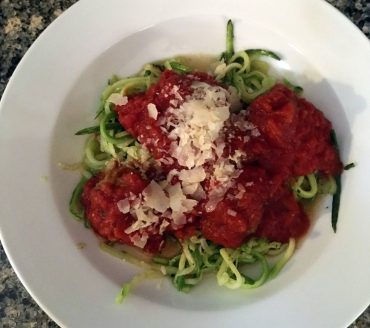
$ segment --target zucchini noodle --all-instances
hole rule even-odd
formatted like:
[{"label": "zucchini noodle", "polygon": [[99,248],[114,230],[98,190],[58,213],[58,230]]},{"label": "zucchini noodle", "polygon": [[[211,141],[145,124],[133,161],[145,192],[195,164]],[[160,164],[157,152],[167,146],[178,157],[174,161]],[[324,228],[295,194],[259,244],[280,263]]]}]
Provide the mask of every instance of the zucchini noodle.
[{"label": "zucchini noodle", "polygon": [[91,136],[88,140],[85,147],[85,156],[84,163],[87,167],[87,168],[92,170],[93,171],[98,171],[104,168],[108,160],[110,159],[109,154],[104,153],[100,152],[99,145],[99,143],[95,136]]},{"label": "zucchini noodle", "polygon": [[290,238],[288,246],[286,250],[283,255],[270,271],[270,279],[275,278],[289,260],[292,256],[294,252],[296,244],[295,241],[295,239],[291,238]]},{"label": "zucchini noodle", "polygon": [[126,283],[124,283],[119,293],[116,297],[115,302],[118,304],[122,303],[123,301],[127,296],[132,288],[136,287],[138,285],[142,282],[149,279],[157,279],[162,277],[163,276],[159,273],[155,271],[149,269],[149,270],[143,272],[139,274],[134,276],[130,282]]},{"label": "zucchini noodle", "polygon": [[319,194],[330,194],[334,195],[337,190],[337,186],[336,182],[334,178],[330,176],[326,177],[318,176],[313,173],[306,176],[301,176],[297,178],[295,182],[292,183],[292,189],[297,199],[311,199],[315,198]]},{"label": "zucchini noodle", "polygon": [[253,288],[257,288],[264,284],[267,280],[269,277],[271,271],[270,270],[269,265],[264,255],[255,252],[253,255],[258,262],[260,263],[261,267],[261,274],[259,278],[255,280],[245,275],[244,276],[245,280],[248,280],[241,286],[244,288],[249,288],[249,289]]},{"label": "zucchini noodle", "polygon": [[146,91],[148,87],[157,81],[162,71],[153,64],[146,64],[137,76],[120,79],[115,75],[109,80],[108,85],[103,91],[101,95],[101,103],[96,118],[99,118],[99,125],[86,128],[77,132],[76,135],[92,134],[88,139],[85,145],[83,164],[86,170],[94,173],[103,169],[110,160],[115,159],[122,161],[146,161],[150,156],[146,150],[141,147],[140,143],[135,140],[128,132],[124,131],[122,127],[119,123],[116,114],[111,107],[115,100],[136,93]]},{"label": "zucchini noodle", "polygon": [[81,195],[83,191],[83,188],[88,178],[84,177],[82,177],[82,178],[74,190],[70,201],[69,206],[71,212],[75,217],[78,221],[84,220],[84,210],[79,200]]},{"label": "zucchini noodle", "polygon": [[240,288],[244,281],[244,279],[234,263],[238,257],[240,253],[239,249],[234,250],[224,248],[220,250],[220,254],[223,260],[221,265],[216,275],[218,284],[221,286],[224,286],[230,289],[235,289]]},{"label": "zucchini noodle", "polygon": [[138,75],[147,76],[151,76],[156,80],[159,78],[162,72],[160,68],[157,66],[153,64],[145,64],[140,74]]},{"label": "zucchini noodle", "polygon": [[221,61],[216,67],[214,72],[217,80],[226,83],[228,82],[237,89],[239,96],[244,102],[249,103],[257,97],[272,88],[276,84],[276,79],[267,75],[268,68],[268,64],[257,59],[251,59],[247,51],[239,51],[233,55],[228,62]]},{"label": "zucchini noodle", "polygon": [[121,79],[112,84],[107,86],[103,91],[101,95],[101,101],[104,106],[106,102],[111,94],[115,93],[119,93],[123,95],[128,95],[130,94],[129,90],[136,90],[136,92],[145,91],[149,86],[155,82],[155,79],[151,78],[150,76],[146,77],[138,76],[140,77],[132,77]]},{"label": "zucchini noodle", "polygon": [[226,50],[221,56],[219,64],[215,68],[214,73],[216,80],[235,87],[242,101],[249,103],[257,97],[272,88],[276,84],[276,79],[267,75],[269,67],[267,63],[258,59],[263,56],[268,56],[276,60],[280,60],[280,57],[271,51],[262,49],[248,49],[234,53],[233,38],[234,40],[233,27],[233,23],[229,20],[227,25],[226,46]]},{"label": "zucchini noodle", "polygon": [[[134,256],[127,252],[113,248],[115,247],[102,243],[100,245],[101,249],[113,256],[137,265],[144,269],[144,275],[149,272],[151,276],[155,273],[171,277],[173,284],[179,291],[187,292],[202,280],[205,274],[210,273],[216,273],[216,276],[218,285],[231,289],[244,288],[249,289],[259,287],[267,281],[276,277],[291,257],[294,252],[295,246],[295,239],[290,239],[288,244],[282,244],[278,242],[270,242],[262,238],[254,238],[236,249],[222,248],[199,236],[194,236],[189,239],[182,242],[182,249],[181,253],[171,258],[166,258],[158,256],[137,258],[138,255]],[[135,285],[137,281],[141,281],[143,276],[140,273],[138,280],[132,280],[128,283],[123,285],[122,289],[118,297],[121,302],[127,295],[129,290]],[[248,264],[252,264],[257,262],[260,266],[260,274],[258,278],[254,279],[248,276],[245,272],[248,268]],[[280,256],[275,265],[269,265],[268,258]]]},{"label": "zucchini noodle", "polygon": [[[317,194],[318,190],[316,178],[315,174],[310,174],[310,175],[298,177],[297,181],[293,185],[292,187],[297,197],[301,198],[308,199],[314,198]],[[306,189],[303,187],[305,186],[309,187]]]}]

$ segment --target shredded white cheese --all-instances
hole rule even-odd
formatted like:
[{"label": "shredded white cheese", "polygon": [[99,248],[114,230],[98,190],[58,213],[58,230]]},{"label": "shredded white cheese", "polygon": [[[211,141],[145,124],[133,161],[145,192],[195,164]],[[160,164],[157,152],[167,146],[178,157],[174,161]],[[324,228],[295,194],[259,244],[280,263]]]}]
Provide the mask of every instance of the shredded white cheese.
[{"label": "shredded white cheese", "polygon": [[115,105],[122,106],[127,104],[128,103],[128,99],[127,96],[122,96],[121,94],[117,93],[113,93],[108,97],[107,102],[109,102]]},{"label": "shredded white cheese", "polygon": [[141,237],[139,234],[135,234],[131,236],[130,235],[130,239],[134,245],[135,246],[140,248],[144,248],[147,242],[149,236],[146,234],[141,235]]},{"label": "shredded white cheese", "polygon": [[186,184],[190,184],[202,182],[206,177],[206,173],[203,167],[199,166],[189,170],[184,170],[180,171],[179,175],[179,179],[186,183]]},{"label": "shredded white cheese", "polygon": [[167,122],[165,122],[167,131],[169,131],[169,138],[174,140],[170,151],[172,156],[177,159],[179,164],[190,169],[200,166],[214,158],[214,141],[218,138],[219,134],[230,114],[228,98],[229,94],[226,89],[216,86],[211,86],[202,82],[194,82],[193,87],[194,91],[178,109],[168,111],[172,114],[169,118]]},{"label": "shredded white cheese", "polygon": [[233,210],[229,209],[228,208],[227,213],[228,215],[232,216],[236,216],[237,214],[237,212]]},{"label": "shredded white cheese", "polygon": [[124,199],[123,199],[117,202],[118,209],[124,214],[125,214],[129,213],[130,209],[130,204],[128,199],[126,198]]},{"label": "shredded white cheese", "polygon": [[148,186],[144,189],[142,193],[144,197],[144,205],[150,208],[162,213],[164,212],[169,208],[170,202],[164,191],[159,184],[152,180]]},{"label": "shredded white cheese", "polygon": [[147,106],[148,112],[150,117],[154,119],[155,120],[157,120],[158,115],[158,111],[155,105],[156,104],[150,103]]}]

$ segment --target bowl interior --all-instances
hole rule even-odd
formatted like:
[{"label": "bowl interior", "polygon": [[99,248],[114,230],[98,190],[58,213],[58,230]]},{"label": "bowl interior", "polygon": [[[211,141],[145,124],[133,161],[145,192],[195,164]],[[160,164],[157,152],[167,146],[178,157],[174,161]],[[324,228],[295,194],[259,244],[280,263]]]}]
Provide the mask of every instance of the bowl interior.
[{"label": "bowl interior", "polygon": [[[55,163],[75,163],[81,160],[84,137],[73,135],[77,130],[93,124],[93,119],[98,106],[99,96],[109,77],[114,74],[128,76],[136,73],[145,63],[182,54],[212,54],[217,55],[224,50],[226,19],[219,17],[192,16],[163,22],[140,31],[121,40],[90,62],[85,63],[82,73],[73,83],[59,111],[59,115],[54,127],[50,157],[50,182],[55,203],[59,213],[58,219],[62,221],[72,243],[84,242],[88,245],[81,253],[88,261],[92,270],[97,270],[108,280],[117,286],[117,293],[122,282],[129,280],[139,269],[102,253],[99,249],[97,240],[91,230],[84,229],[83,225],[74,221],[68,211],[68,202],[72,191],[79,178],[77,173],[61,170]],[[257,290],[249,291],[247,296],[244,291],[230,291],[218,287],[214,278],[210,277],[188,295],[179,294],[168,281],[160,282],[146,282],[131,293],[137,297],[174,308],[198,311],[233,308],[259,302],[277,293],[302,276],[310,274],[310,270],[320,256],[321,252],[330,244],[333,237],[330,224],[330,199],[325,199],[318,207],[313,215],[315,223],[291,261],[277,278]],[[282,36],[262,26],[242,20],[235,20],[235,29],[236,49],[240,50],[250,48],[267,48],[282,55],[283,61],[269,60],[274,74],[284,77],[304,87],[304,96],[320,109],[332,122],[338,134],[343,160],[347,161],[352,139],[352,135],[348,119],[332,87],[331,82],[325,79],[305,55],[297,48]]]}]

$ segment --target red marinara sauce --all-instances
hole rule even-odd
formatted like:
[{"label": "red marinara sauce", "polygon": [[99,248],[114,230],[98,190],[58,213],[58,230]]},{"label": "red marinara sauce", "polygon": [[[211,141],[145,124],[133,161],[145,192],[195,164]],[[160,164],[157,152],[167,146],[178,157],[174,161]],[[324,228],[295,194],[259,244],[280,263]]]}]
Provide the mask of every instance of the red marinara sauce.
[{"label": "red marinara sauce", "polygon": [[[265,237],[273,241],[287,242],[291,237],[300,238],[308,231],[309,220],[301,205],[295,198],[291,190],[290,183],[292,178],[313,173],[336,176],[342,172],[342,166],[338,154],[330,140],[331,124],[317,108],[305,99],[298,97],[284,85],[278,84],[268,92],[259,97],[247,107],[244,117],[259,132],[251,136],[239,129],[236,123],[229,121],[226,134],[238,135],[238,139],[226,138],[225,152],[226,156],[240,150],[247,154],[237,178],[213,210],[208,212],[205,205],[211,188],[207,189],[208,181],[202,183],[207,195],[205,201],[200,201],[183,226],[178,227],[168,226],[163,235],[158,234],[158,229],[147,229],[141,232],[149,236],[145,249],[150,252],[156,252],[162,247],[165,234],[174,234],[181,239],[185,239],[199,230],[207,239],[225,247],[238,247],[252,236]],[[178,108],[192,92],[191,85],[194,81],[206,82],[211,85],[219,85],[212,77],[204,73],[188,74],[178,74],[172,71],[165,71],[156,84],[149,88],[147,92],[130,97],[127,105],[116,107],[120,123],[126,130],[140,141],[150,152],[156,160],[169,156],[171,141],[156,120],[149,116],[147,106],[151,103],[155,105],[158,111],[158,117],[166,118],[168,107]],[[123,214],[118,210],[117,202],[132,193],[138,195],[150,182],[132,169],[117,167],[110,173],[102,173],[90,179],[85,186],[82,198],[86,216],[96,233],[109,240],[132,245],[131,236],[123,232],[135,221],[131,214]],[[169,172],[172,168],[183,169],[176,161],[169,167],[162,166],[162,171]],[[177,97],[173,92],[176,85]]]}]

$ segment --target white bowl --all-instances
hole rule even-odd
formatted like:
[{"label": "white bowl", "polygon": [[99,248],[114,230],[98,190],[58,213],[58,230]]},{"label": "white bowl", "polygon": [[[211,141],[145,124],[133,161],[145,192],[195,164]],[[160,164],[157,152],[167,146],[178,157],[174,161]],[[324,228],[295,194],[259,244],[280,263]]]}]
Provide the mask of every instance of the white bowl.
[{"label": "white bowl", "polygon": [[[370,222],[369,181],[367,170],[370,165],[370,89],[370,47],[367,39],[346,19],[323,1],[302,0],[258,1],[182,1],[178,0],[147,2],[143,0],[132,2],[115,0],[103,1],[82,0],[55,21],[32,46],[16,70],[3,96],[0,115],[0,162],[1,236],[4,247],[16,272],[27,289],[45,311],[61,326],[78,327],[150,326],[155,327],[185,326],[244,327],[249,324],[258,327],[280,326],[285,327],[344,327],[353,321],[370,303]],[[304,87],[306,97],[325,113],[336,129],[344,163],[356,161],[356,168],[343,174],[343,190],[337,234],[333,233],[330,222],[330,199],[319,208],[317,220],[305,241],[281,274],[274,280],[256,290],[230,291],[217,287],[215,279],[208,279],[188,295],[178,293],[167,280],[159,287],[157,282],[147,282],[133,291],[130,297],[121,305],[114,304],[114,298],[122,283],[131,278],[138,269],[100,252],[95,235],[72,219],[68,211],[68,201],[79,175],[59,169],[58,162],[71,163],[80,161],[84,138],[74,136],[74,132],[92,122],[100,94],[108,78],[114,73],[125,76],[137,72],[144,63],[178,54],[195,53],[218,54],[224,50],[226,20],[231,17],[235,22],[236,48],[268,48],[281,54],[285,60],[274,65],[275,69]],[[88,246],[82,250],[76,247],[80,241]]]}]

